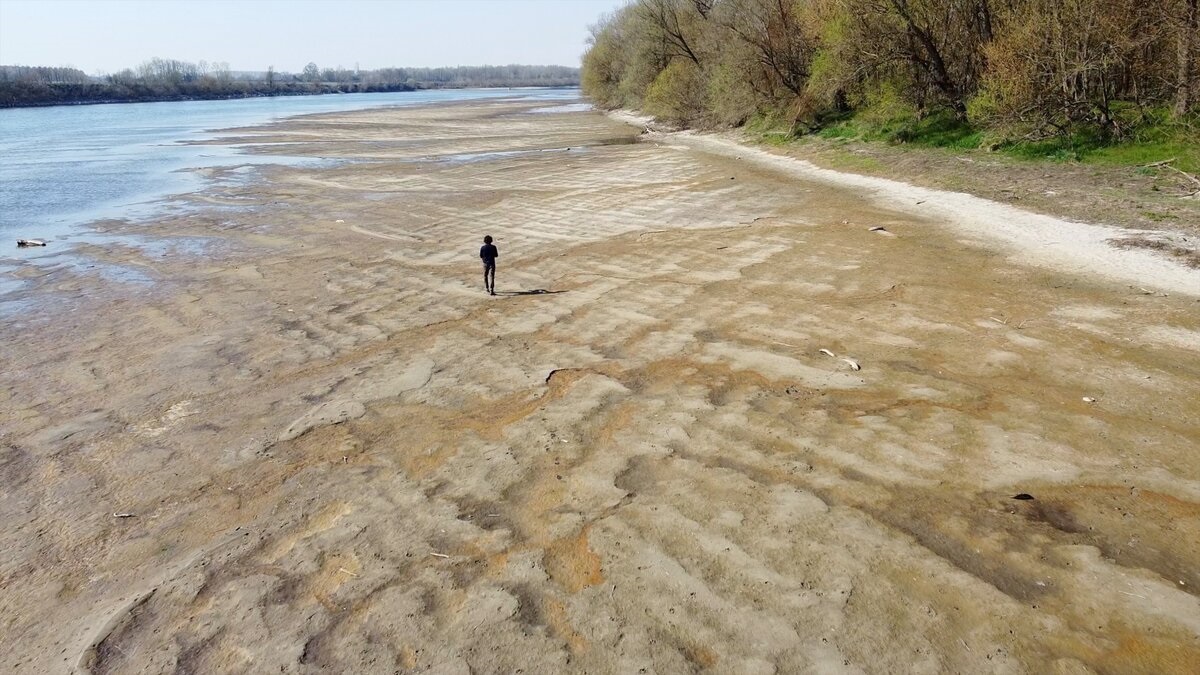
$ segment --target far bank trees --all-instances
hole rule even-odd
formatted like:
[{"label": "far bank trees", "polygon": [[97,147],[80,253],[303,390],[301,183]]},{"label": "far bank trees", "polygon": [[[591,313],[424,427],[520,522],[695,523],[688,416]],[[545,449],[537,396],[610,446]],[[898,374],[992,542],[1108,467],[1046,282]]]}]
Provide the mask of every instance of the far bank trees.
[{"label": "far bank trees", "polygon": [[192,62],[155,58],[135,67],[100,77],[90,77],[77,69],[0,66],[0,107],[78,103],[215,99],[304,94],[384,92],[407,91],[424,88],[574,86],[579,84],[579,69],[566,67],[518,65],[439,68],[388,68],[372,70],[321,68],[315,63],[309,62],[299,74],[281,73],[272,66],[262,73],[234,73],[226,63]]}]

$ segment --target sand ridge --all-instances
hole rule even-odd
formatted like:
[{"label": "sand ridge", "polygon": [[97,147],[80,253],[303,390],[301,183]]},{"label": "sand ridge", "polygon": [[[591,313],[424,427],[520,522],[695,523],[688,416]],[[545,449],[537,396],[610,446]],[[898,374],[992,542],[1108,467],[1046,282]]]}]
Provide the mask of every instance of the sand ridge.
[{"label": "sand ridge", "polygon": [[[1194,298],[1146,294],[1088,273],[1022,265],[997,248],[965,244],[939,224],[823,183],[691,146],[684,151],[596,113],[528,114],[528,103],[478,103],[314,116],[235,134],[261,151],[343,158],[343,163],[262,169],[262,181],[214,184],[189,210],[142,227],[153,237],[217,239],[214,257],[89,250],[99,263],[145,265],[154,286],[106,285],[76,269],[49,270],[24,289],[60,303],[62,313],[25,315],[0,327],[19,369],[4,370],[3,545],[4,668],[22,672],[308,672],[329,668],[362,672],[1140,672],[1186,672],[1200,657],[1200,411],[1195,394],[1200,372],[1188,337],[1200,330]],[[495,235],[501,251],[497,299],[483,295],[475,253],[483,233]],[[867,231],[883,223],[894,238]]]}]

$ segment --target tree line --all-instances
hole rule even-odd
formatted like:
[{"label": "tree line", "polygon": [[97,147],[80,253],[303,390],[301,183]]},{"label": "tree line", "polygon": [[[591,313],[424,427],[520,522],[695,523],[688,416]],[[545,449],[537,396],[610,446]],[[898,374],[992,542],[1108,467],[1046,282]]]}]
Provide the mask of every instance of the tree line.
[{"label": "tree line", "polygon": [[1123,139],[1145,123],[1195,124],[1200,86],[1197,64],[1200,47],[1197,0],[635,0],[593,25],[582,69],[583,91],[601,106],[638,108],[674,123],[691,126],[736,126],[763,117],[786,123],[794,133],[803,133],[850,114],[923,117],[936,116],[1014,138],[1036,140],[1088,131],[1112,139]]},{"label": "tree line", "polygon": [[0,107],[7,107],[86,103],[216,99],[306,94],[388,92],[433,88],[555,86],[578,86],[580,69],[560,66],[509,65],[505,66],[468,66],[437,68],[387,68],[371,70],[320,67],[311,62],[299,73],[279,72],[272,67],[264,72],[233,72],[226,63],[191,62],[154,58],[138,66],[107,75],[90,77],[78,69],[18,66],[0,66]]}]

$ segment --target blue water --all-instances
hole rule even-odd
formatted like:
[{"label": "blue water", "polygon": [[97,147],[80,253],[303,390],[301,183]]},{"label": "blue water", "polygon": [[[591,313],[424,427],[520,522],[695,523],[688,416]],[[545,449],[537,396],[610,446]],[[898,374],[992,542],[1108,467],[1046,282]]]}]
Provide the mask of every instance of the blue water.
[{"label": "blue water", "polygon": [[480,89],[261,98],[234,100],[91,105],[11,109],[0,109],[0,257],[46,254],[48,249],[15,249],[16,238],[41,238],[62,245],[83,235],[82,225],[103,218],[134,218],[150,215],[155,201],[172,194],[197,190],[203,185],[190,168],[260,163],[287,162],[288,158],[240,154],[235,148],[187,143],[212,137],[215,130],[261,124],[295,115],[488,98],[522,98],[554,104],[578,99],[578,89]]}]

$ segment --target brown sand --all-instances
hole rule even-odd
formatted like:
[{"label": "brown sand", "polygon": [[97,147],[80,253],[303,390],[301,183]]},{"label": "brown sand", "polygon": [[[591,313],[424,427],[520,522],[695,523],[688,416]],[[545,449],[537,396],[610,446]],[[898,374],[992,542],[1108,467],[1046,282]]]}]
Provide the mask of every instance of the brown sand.
[{"label": "brown sand", "polygon": [[[206,255],[86,247],[93,269],[18,269],[36,306],[0,326],[6,353],[0,382],[3,551],[0,568],[0,670],[11,672],[564,672],[1193,672],[1200,659],[1200,312],[1197,298],[1020,265],[937,224],[866,202],[859,195],[688,147],[628,142],[639,130],[591,113],[527,114],[525,104],[491,103],[318,116],[236,134],[286,152],[370,160],[320,168],[273,168],[249,184],[224,171],[188,212],[135,229],[168,242],[207,236]],[[475,251],[487,232],[501,248],[497,298],[484,296]],[[114,283],[97,274],[109,262],[144,270],[154,284]],[[549,150],[466,161],[436,161],[454,153]]]}]

